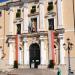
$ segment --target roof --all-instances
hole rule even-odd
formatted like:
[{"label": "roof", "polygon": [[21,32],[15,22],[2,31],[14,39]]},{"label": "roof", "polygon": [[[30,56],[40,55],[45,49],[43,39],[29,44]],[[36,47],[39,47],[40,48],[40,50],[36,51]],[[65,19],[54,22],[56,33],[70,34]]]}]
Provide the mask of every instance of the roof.
[{"label": "roof", "polygon": [[1,4],[0,9],[8,9],[10,7],[22,5],[25,3],[34,2],[39,2],[39,0],[19,0],[21,1],[9,2],[4,5],[2,5]]},{"label": "roof", "polygon": [[27,2],[39,2],[39,0],[22,0],[20,1]]}]

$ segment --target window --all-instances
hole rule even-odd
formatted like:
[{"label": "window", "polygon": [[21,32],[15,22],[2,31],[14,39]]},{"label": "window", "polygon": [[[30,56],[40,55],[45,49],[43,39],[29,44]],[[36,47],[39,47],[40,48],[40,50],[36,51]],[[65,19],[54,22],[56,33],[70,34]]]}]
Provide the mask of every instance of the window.
[{"label": "window", "polygon": [[54,30],[54,18],[50,18],[52,19],[48,19],[49,26],[49,30]]},{"label": "window", "polygon": [[21,24],[17,24],[17,34],[21,34]]},{"label": "window", "polygon": [[36,11],[36,6],[32,6],[31,13],[35,13]]},{"label": "window", "polygon": [[32,32],[36,32],[37,30],[37,18],[33,18],[31,19],[32,25]]},{"label": "window", "polygon": [[16,14],[16,18],[20,18],[21,16],[21,11],[22,10],[18,9]]},{"label": "window", "polygon": [[37,18],[32,18],[31,21],[31,25],[29,25],[28,31],[31,32],[37,32]]},{"label": "window", "polygon": [[47,10],[49,11],[53,10],[53,2],[50,2],[49,1]]}]

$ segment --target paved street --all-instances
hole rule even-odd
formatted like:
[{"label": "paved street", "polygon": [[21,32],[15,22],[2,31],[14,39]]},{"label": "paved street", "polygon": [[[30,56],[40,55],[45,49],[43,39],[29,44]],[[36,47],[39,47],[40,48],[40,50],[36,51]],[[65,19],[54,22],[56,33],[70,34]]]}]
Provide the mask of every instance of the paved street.
[{"label": "paved street", "polygon": [[0,73],[0,75],[56,75],[56,71],[48,69],[16,69],[14,70],[10,71],[12,72],[6,73]]}]

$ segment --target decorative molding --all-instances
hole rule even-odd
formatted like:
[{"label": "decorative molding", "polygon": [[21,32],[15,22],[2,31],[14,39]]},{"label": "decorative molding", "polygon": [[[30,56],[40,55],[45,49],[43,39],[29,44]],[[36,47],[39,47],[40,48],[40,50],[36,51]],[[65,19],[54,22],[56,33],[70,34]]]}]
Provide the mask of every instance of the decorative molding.
[{"label": "decorative molding", "polygon": [[50,16],[52,16],[52,17],[56,16],[56,12],[52,11],[51,11],[47,13],[45,17],[46,18]]},{"label": "decorative molding", "polygon": [[24,3],[23,7],[26,8],[28,8],[28,3]]},{"label": "decorative molding", "polygon": [[44,36],[48,36],[48,32],[46,31],[39,31],[41,32],[29,33],[22,33],[22,37],[35,37]]},{"label": "decorative molding", "polygon": [[31,14],[28,14],[28,17],[39,15],[39,12],[35,12],[34,14],[29,13]]},{"label": "decorative molding", "polygon": [[24,3],[21,1],[17,1],[13,2],[8,2],[7,5],[9,7],[18,6],[22,6]]},{"label": "decorative molding", "polygon": [[64,28],[59,28],[61,29],[56,29],[55,32],[57,32],[58,34],[62,34],[66,31],[65,30]]},{"label": "decorative molding", "polygon": [[31,38],[33,39],[32,42],[33,43],[38,43],[39,41],[40,40],[36,37]]},{"label": "decorative molding", "polygon": [[39,0],[40,5],[41,4],[44,4],[44,0]]},{"label": "decorative molding", "polygon": [[19,23],[23,22],[24,19],[22,18],[16,18],[13,23]]},{"label": "decorative molding", "polygon": [[27,3],[35,2],[36,3],[40,1],[38,0],[21,0],[22,2]]},{"label": "decorative molding", "polygon": [[[6,43],[10,43],[15,42],[15,36],[17,35],[6,35],[7,37]],[[13,40],[13,41],[12,42],[12,40]]]}]

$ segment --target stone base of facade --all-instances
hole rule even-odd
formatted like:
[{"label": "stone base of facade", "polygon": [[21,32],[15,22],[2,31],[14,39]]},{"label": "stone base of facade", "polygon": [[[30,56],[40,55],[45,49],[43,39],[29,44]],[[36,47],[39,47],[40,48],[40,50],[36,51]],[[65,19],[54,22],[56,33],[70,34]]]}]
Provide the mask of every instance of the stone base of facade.
[{"label": "stone base of facade", "polygon": [[47,69],[48,67],[48,65],[40,65],[39,64],[38,69]]},{"label": "stone base of facade", "polygon": [[66,65],[67,64],[58,64],[60,65],[55,65],[54,68],[57,72],[58,70],[59,68],[60,70],[62,75],[68,75],[68,71]]},{"label": "stone base of facade", "polygon": [[4,72],[8,72],[12,70],[14,70],[13,65],[8,65],[7,63],[6,65],[2,65],[2,68],[0,65],[0,71]]},{"label": "stone base of facade", "polygon": [[59,66],[62,72],[62,75],[68,75],[68,70],[66,66],[66,64],[60,64]]},{"label": "stone base of facade", "polygon": [[30,68],[30,66],[28,65],[19,65],[19,68]]}]

